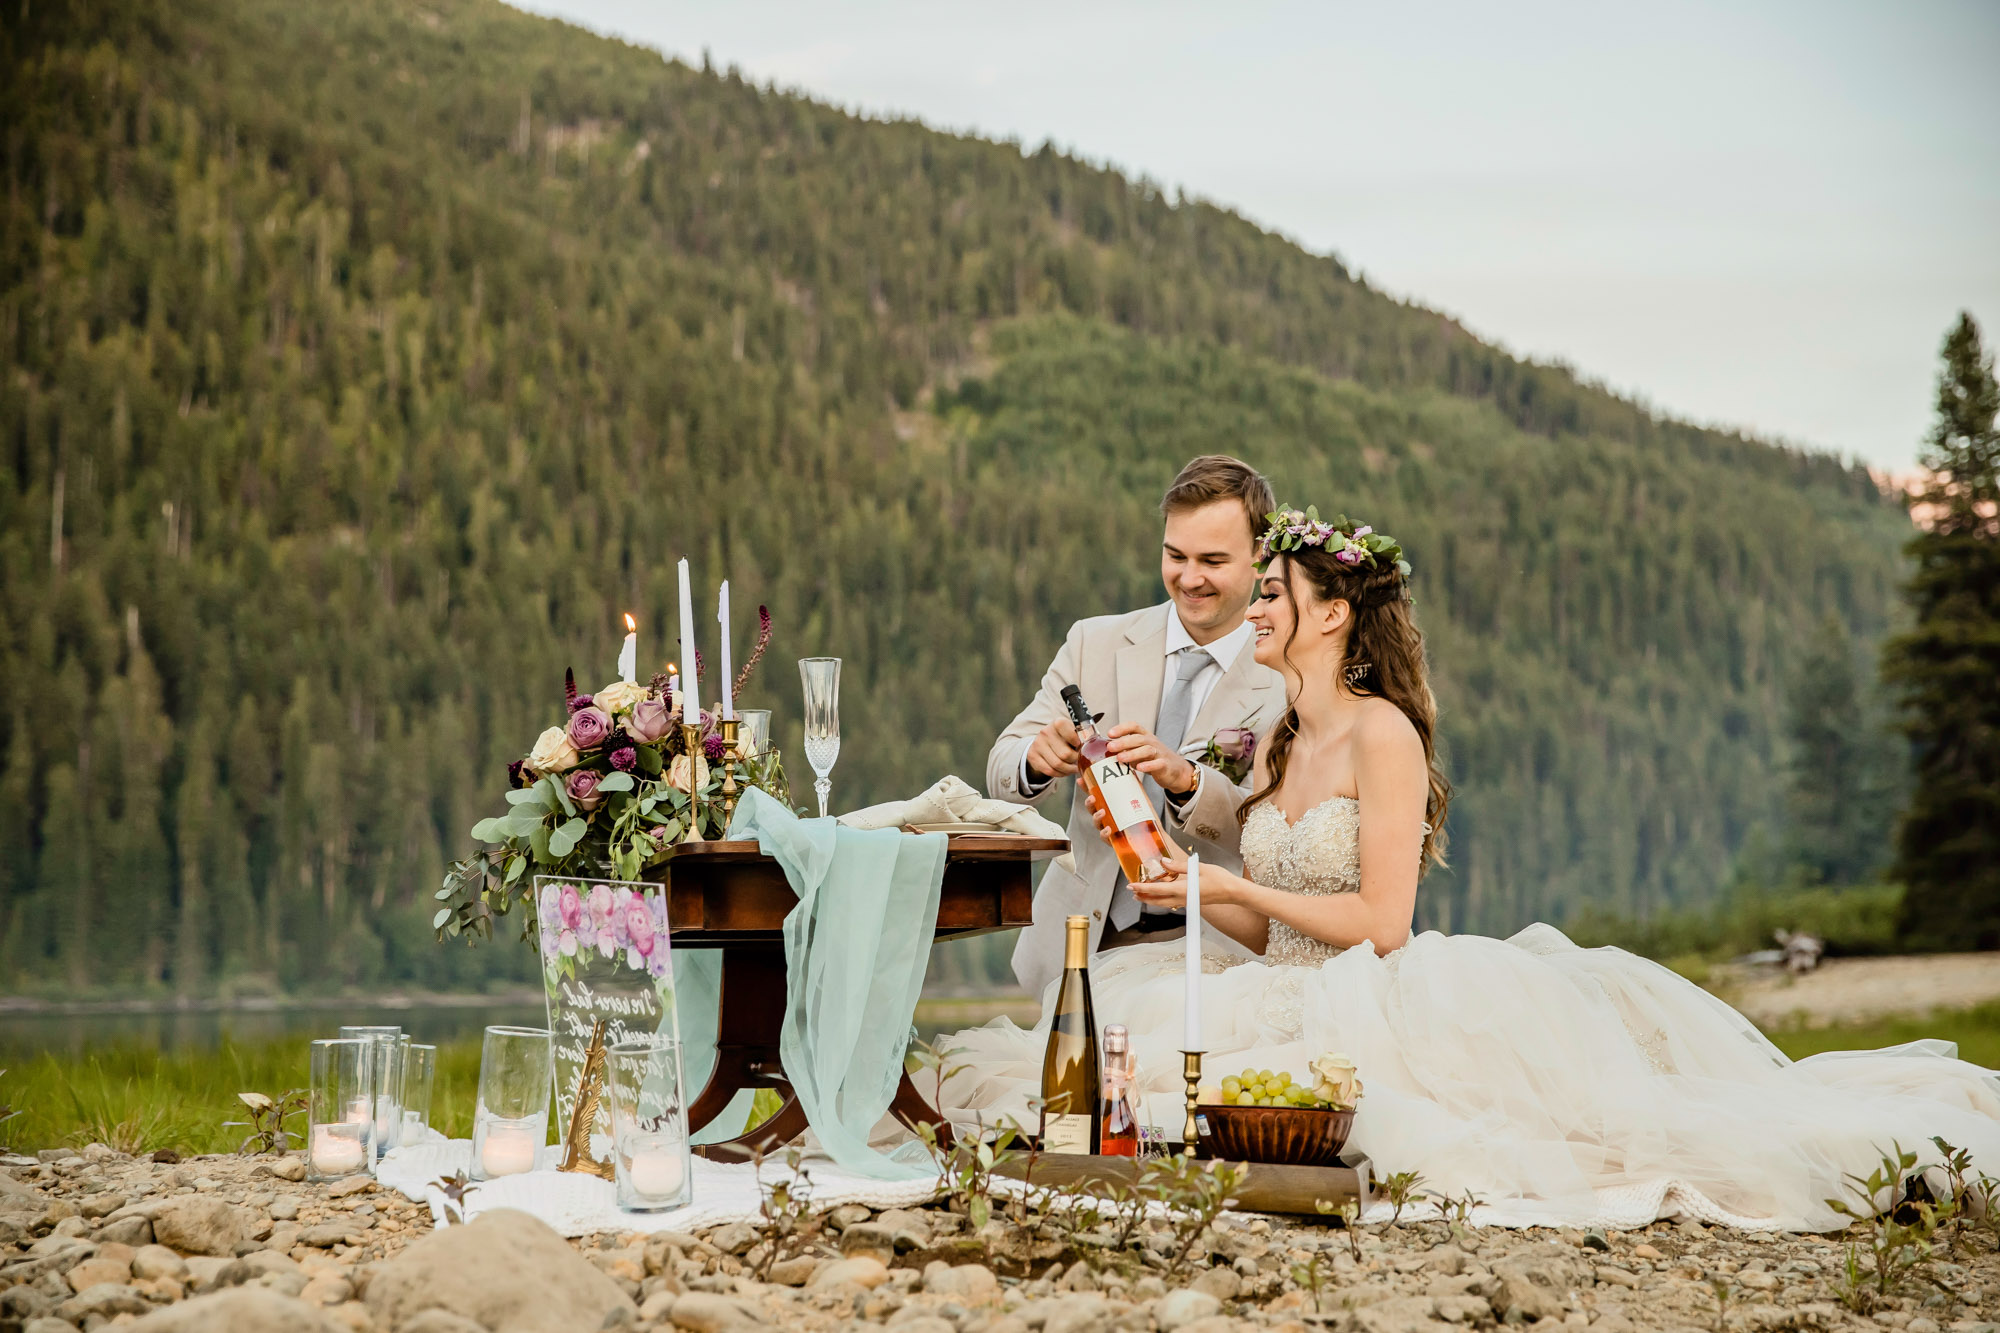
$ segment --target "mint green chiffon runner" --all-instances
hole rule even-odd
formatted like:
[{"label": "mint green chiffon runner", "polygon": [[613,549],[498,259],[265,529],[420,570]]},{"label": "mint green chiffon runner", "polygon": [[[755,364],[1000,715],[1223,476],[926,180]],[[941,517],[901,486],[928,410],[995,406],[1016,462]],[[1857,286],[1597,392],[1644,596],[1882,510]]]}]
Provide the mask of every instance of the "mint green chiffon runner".
[{"label": "mint green chiffon runner", "polygon": [[[781,1062],[822,1148],[843,1168],[880,1180],[918,1179],[936,1171],[922,1145],[911,1142],[883,1155],[867,1142],[895,1094],[931,949],[948,842],[946,835],[850,829],[831,819],[802,819],[754,787],[740,799],[727,837],[754,841],[779,863],[799,901],[782,926],[789,992],[780,1041]],[[710,948],[673,951],[675,1003],[683,1046],[683,1071],[690,1097],[704,1085],[714,1066],[720,953]],[[710,1142],[735,1136],[747,1118],[749,1097],[741,1094],[695,1141]]]}]

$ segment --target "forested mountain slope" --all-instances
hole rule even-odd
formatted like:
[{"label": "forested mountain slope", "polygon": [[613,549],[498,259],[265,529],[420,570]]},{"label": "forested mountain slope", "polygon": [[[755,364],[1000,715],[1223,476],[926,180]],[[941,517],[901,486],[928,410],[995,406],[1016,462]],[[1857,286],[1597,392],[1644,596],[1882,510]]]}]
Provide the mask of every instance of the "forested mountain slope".
[{"label": "forested mountain slope", "polygon": [[610,676],[624,609],[641,617],[644,673],[669,655],[675,557],[734,585],[742,645],[761,600],[778,634],[758,682],[796,756],[797,655],[844,655],[842,805],[909,792],[948,770],[971,776],[1072,618],[1156,599],[1157,493],[1187,455],[1228,449],[1268,469],[1286,498],[1362,515],[1404,540],[1435,657],[1454,782],[1454,867],[1426,882],[1427,922],[1496,931],[1593,902],[1628,913],[1713,895],[1748,827],[1779,810],[1779,702],[1805,631],[1832,613],[1866,650],[1892,617],[1905,517],[1838,461],[1665,421],[1553,368],[1524,364],[1234,215],[1060,155],[860,118],[481,1],[291,5],[272,0],[41,0],[6,20],[0,306],[0,971],[14,984],[209,986],[469,979],[491,963],[429,944],[427,895],[533,734],[556,718],[565,665],[589,684]]}]

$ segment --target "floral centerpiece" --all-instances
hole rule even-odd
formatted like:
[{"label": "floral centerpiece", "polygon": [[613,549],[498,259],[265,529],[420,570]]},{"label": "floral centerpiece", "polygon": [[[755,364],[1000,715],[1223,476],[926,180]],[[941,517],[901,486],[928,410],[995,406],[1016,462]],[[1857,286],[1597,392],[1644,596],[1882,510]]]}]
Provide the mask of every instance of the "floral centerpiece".
[{"label": "floral centerpiece", "polygon": [[[446,871],[433,924],[441,939],[471,930],[490,937],[492,920],[531,895],[534,875],[637,880],[645,868],[663,861],[674,844],[692,835],[711,839],[723,835],[724,744],[718,718],[702,710],[691,750],[681,723],[682,698],[663,674],[644,685],[621,679],[587,695],[576,691],[573,672],[565,672],[565,722],[545,729],[525,756],[508,764],[507,812],[478,821],[470,835],[484,846]],[[739,785],[758,785],[790,805],[783,769],[774,752],[735,764]],[[769,610],[760,606],[758,640],[734,682],[733,695],[740,698],[770,640]],[[522,937],[532,939],[544,912],[531,903]]]}]

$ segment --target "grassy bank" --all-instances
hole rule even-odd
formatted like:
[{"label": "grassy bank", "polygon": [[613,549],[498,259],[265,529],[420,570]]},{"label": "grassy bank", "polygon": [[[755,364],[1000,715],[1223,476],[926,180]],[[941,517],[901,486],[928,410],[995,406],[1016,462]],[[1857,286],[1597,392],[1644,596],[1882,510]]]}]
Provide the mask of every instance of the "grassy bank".
[{"label": "grassy bank", "polygon": [[[222,1124],[244,1118],[235,1094],[248,1090],[275,1094],[306,1084],[306,1046],[301,1040],[258,1045],[226,1042],[211,1048],[167,1052],[135,1047],[111,1047],[77,1056],[0,1050],[0,1102],[10,1103],[16,1115],[0,1123],[0,1148],[20,1151],[101,1141],[131,1152],[171,1149],[184,1154],[233,1150],[247,1131]],[[1793,1058],[1836,1049],[1867,1049],[1934,1036],[1959,1043],[1961,1057],[1990,1068],[2000,1067],[2000,1002],[1968,1010],[1815,1029],[1779,1029],[1770,1035]],[[448,1135],[469,1135],[479,1062],[479,1041],[467,1039],[441,1045],[432,1123]]]}]

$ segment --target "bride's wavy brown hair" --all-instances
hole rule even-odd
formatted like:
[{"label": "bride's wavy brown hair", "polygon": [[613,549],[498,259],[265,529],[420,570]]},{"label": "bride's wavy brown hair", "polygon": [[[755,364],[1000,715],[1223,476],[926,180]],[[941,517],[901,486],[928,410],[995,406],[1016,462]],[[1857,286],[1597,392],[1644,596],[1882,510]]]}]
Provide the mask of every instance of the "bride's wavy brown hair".
[{"label": "bride's wavy brown hair", "polygon": [[[1416,624],[1405,576],[1387,559],[1359,565],[1341,564],[1326,547],[1302,547],[1273,554],[1273,561],[1284,559],[1304,576],[1319,601],[1346,600],[1353,612],[1339,673],[1366,666],[1346,689],[1357,695],[1383,697],[1398,707],[1414,726],[1423,745],[1428,770],[1427,831],[1423,845],[1424,866],[1445,864],[1445,819],[1452,791],[1438,760],[1435,745],[1437,707],[1429,682],[1423,636]],[[1289,706],[1270,736],[1266,759],[1271,781],[1244,801],[1238,814],[1239,825],[1256,806],[1271,799],[1282,784],[1299,721],[1295,708]],[[1292,634],[1285,645],[1287,662],[1298,622],[1295,614]],[[1286,594],[1291,596],[1291,579],[1285,578]]]}]

